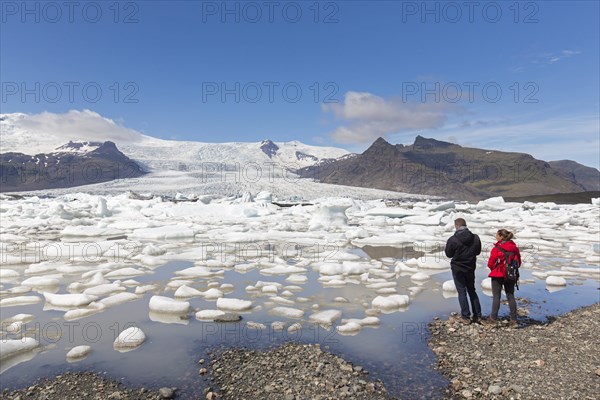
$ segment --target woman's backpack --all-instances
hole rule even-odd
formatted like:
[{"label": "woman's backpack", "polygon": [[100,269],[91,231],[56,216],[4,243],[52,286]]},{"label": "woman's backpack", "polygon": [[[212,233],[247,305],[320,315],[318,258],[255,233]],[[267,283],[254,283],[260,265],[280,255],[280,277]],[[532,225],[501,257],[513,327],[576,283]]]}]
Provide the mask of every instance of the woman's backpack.
[{"label": "woman's backpack", "polygon": [[[504,279],[514,282],[518,291],[519,287],[518,286],[520,262],[516,257],[516,252],[510,252],[501,247],[497,245],[495,247],[499,250],[504,254],[505,266],[506,266],[505,270]],[[499,265],[499,259],[496,264]]]}]

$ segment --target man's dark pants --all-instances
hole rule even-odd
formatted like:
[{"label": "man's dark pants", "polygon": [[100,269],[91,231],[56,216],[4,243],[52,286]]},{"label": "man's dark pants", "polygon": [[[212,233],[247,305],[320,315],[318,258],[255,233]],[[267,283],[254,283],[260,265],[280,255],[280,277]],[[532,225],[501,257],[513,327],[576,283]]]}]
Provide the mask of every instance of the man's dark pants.
[{"label": "man's dark pants", "polygon": [[475,288],[475,270],[465,271],[455,271],[453,268],[452,273],[454,282],[458,293],[458,297],[461,310],[461,314],[463,318],[469,318],[471,314],[469,311],[469,303],[467,299],[467,292],[471,303],[473,318],[476,319],[481,319],[481,306]]}]

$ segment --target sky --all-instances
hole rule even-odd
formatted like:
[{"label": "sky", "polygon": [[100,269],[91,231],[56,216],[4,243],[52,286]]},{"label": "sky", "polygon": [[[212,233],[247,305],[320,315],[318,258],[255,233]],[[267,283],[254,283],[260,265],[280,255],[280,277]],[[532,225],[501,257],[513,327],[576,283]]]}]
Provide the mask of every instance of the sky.
[{"label": "sky", "polygon": [[0,113],[40,114],[76,127],[79,122],[70,110],[88,110],[123,127],[164,139],[216,142],[275,140],[341,147],[359,153],[380,136],[393,143],[412,144],[416,135],[454,142],[464,146],[525,152],[546,160],[572,159],[593,167],[600,167],[600,97],[599,1],[477,1],[473,2],[351,1],[116,1],[43,2],[1,1],[0,30]]}]

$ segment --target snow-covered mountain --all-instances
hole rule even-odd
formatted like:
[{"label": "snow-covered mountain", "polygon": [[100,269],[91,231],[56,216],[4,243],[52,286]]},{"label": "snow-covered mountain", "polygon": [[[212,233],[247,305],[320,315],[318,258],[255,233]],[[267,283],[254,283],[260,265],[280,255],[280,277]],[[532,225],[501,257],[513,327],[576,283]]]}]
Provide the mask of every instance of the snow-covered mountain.
[{"label": "snow-covered mountain", "polygon": [[17,152],[33,155],[41,153],[62,152],[88,152],[105,141],[113,141],[125,155],[152,170],[175,170],[192,171],[236,168],[269,168],[275,164],[281,170],[294,170],[311,165],[325,159],[334,159],[348,154],[347,150],[331,147],[311,146],[298,141],[284,142],[274,142],[267,140],[255,142],[207,143],[202,142],[167,140],[152,137],[122,126],[89,110],[58,114],[45,113],[34,115],[18,113],[0,115],[0,153]]}]

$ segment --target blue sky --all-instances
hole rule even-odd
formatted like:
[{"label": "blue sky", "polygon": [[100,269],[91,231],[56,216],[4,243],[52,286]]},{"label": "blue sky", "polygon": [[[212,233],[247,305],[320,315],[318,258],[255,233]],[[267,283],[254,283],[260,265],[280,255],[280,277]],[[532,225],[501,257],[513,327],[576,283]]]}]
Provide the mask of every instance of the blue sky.
[{"label": "blue sky", "polygon": [[192,1],[82,2],[71,10],[61,2],[2,2],[0,70],[2,85],[1,112],[59,113],[88,109],[125,126],[160,138],[214,142],[274,140],[279,141],[298,140],[311,144],[333,145],[359,152],[380,135],[395,143],[411,143],[417,134],[476,147],[527,152],[545,160],[572,159],[596,167],[600,165],[599,118],[599,3],[595,1],[479,2],[471,10],[461,2],[345,1],[248,2]]}]

